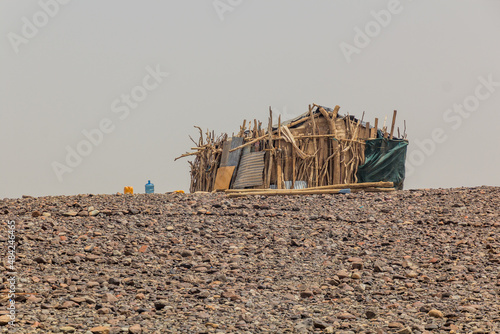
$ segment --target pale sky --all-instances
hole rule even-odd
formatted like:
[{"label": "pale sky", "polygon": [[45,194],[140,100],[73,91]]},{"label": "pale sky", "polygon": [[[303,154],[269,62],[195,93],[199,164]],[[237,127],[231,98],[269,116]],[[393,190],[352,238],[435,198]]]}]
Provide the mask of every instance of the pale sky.
[{"label": "pale sky", "polygon": [[269,105],[286,120],[307,111],[308,104],[315,103],[331,107],[341,105],[340,113],[360,116],[365,110],[365,120],[390,118],[394,109],[398,110],[397,126],[401,128],[405,119],[409,138],[406,189],[490,185],[499,186],[500,102],[500,1],[472,0],[311,1],[215,0],[196,1],[68,0],[3,0],[0,4],[0,198],[9,197],[123,192],[123,186],[133,186],[136,193],[144,193],[144,184],[151,179],[157,193],[190,188],[188,159],[173,160],[193,147],[188,135],[198,138],[194,125],[219,132],[237,132],[243,119],[258,119],[267,123]]}]

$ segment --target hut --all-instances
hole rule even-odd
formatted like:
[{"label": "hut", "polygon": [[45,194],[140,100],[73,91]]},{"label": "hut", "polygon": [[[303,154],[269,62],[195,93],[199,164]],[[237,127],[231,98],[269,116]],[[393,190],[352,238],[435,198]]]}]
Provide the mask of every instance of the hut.
[{"label": "hut", "polygon": [[256,120],[249,122],[245,120],[237,133],[232,135],[222,134],[218,136],[208,130],[205,134],[198,126],[200,137],[197,142],[192,139],[196,146],[189,152],[175,159],[194,156],[194,161],[190,161],[191,171],[190,192],[204,191],[208,192],[235,189],[316,189],[337,188],[379,182],[390,182],[397,189],[402,189],[405,173],[405,161],[408,142],[406,138],[406,124],[402,134],[397,128],[398,136],[394,134],[397,111],[394,111],[390,128],[386,124],[387,116],[379,129],[379,122],[376,117],[373,125],[363,120],[364,112],[360,119],[352,115],[339,115],[340,107],[330,108],[314,104],[303,114],[290,120],[282,121],[280,117],[273,122],[272,111],[270,107],[267,126]]}]

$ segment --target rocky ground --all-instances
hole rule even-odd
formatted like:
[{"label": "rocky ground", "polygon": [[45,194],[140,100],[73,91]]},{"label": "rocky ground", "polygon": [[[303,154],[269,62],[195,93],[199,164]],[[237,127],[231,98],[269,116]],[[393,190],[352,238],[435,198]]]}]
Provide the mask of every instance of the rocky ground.
[{"label": "rocky ground", "polygon": [[16,221],[16,322],[14,326],[6,325],[6,316],[0,316],[0,332],[25,333],[407,333],[500,333],[500,187],[471,188],[403,191],[388,194],[368,193],[282,197],[252,197],[229,199],[223,194],[85,195],[0,200],[1,242],[3,246],[2,289],[0,315],[7,313],[10,268],[7,262],[8,220]]}]

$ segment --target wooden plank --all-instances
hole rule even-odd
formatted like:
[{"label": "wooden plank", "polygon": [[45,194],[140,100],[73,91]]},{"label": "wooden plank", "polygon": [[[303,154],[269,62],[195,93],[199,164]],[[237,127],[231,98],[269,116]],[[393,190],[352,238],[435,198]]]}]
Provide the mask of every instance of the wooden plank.
[{"label": "wooden plank", "polygon": [[397,112],[397,110],[394,110],[393,115],[391,129],[389,137],[389,139],[393,139],[394,130],[396,118]]},{"label": "wooden plank", "polygon": [[378,126],[378,118],[375,118],[375,122],[374,127],[372,131],[372,135],[371,138],[377,138]]},{"label": "wooden plank", "polygon": [[367,122],[366,124],[365,139],[366,139],[370,138],[371,134],[370,126],[370,122]]},{"label": "wooden plank", "polygon": [[386,138],[388,137],[387,129],[386,124],[387,120],[387,116],[385,116],[383,125],[382,129],[383,133],[383,137]]},{"label": "wooden plank", "polygon": [[220,165],[222,167],[226,167],[227,165],[228,158],[229,154],[229,151],[231,144],[232,139],[231,138],[223,142],[223,147]]},{"label": "wooden plank", "polygon": [[226,167],[222,167],[218,168],[216,177],[215,182],[214,189],[217,191],[225,190],[229,189],[229,188],[233,174],[234,174],[235,166],[228,166]]},{"label": "wooden plank", "polygon": [[334,158],[334,184],[338,184],[342,183],[343,174],[342,173],[343,170],[341,161],[342,157],[341,149],[342,147],[339,140],[346,138],[346,130],[344,120],[340,118],[335,119],[336,137],[337,140],[334,141],[333,144],[334,149],[337,153]]},{"label": "wooden plank", "polygon": [[[270,189],[251,192],[242,192],[228,193],[226,197],[233,198],[235,197],[252,196],[258,195],[263,196],[267,196],[290,195],[301,195],[324,194],[334,194],[339,193],[342,189],[314,189],[306,188],[304,189],[281,189],[283,190]],[[394,188],[356,188],[349,190],[354,193],[357,192],[393,192],[397,190]]]},{"label": "wooden plank", "polygon": [[[348,188],[353,189],[376,188],[394,188],[394,182],[384,181],[380,181],[378,182],[374,182],[354,183],[335,185],[331,185],[301,189],[302,190],[314,190],[335,189],[343,189]],[[249,192],[249,193],[257,191],[261,191],[262,190],[250,189],[243,189],[245,190],[237,189],[230,189],[225,192],[228,193],[234,193]],[[270,189],[270,191],[276,191],[276,189]],[[285,191],[286,189],[281,190]]]}]

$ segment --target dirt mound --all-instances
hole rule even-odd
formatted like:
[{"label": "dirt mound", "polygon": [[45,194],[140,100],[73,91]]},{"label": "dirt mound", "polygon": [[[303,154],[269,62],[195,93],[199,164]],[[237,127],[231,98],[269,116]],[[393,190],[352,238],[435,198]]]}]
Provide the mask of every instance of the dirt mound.
[{"label": "dirt mound", "polygon": [[[0,200],[0,215],[2,223],[1,243],[4,247],[1,315],[8,313],[10,277],[15,275],[15,326],[3,324],[0,330],[15,333],[339,333],[498,333],[500,329],[500,188],[496,187],[402,191],[389,194],[368,193],[282,197],[251,197],[231,199],[222,194],[84,195]],[[12,269],[6,258],[11,220],[15,221],[16,258]]]}]

